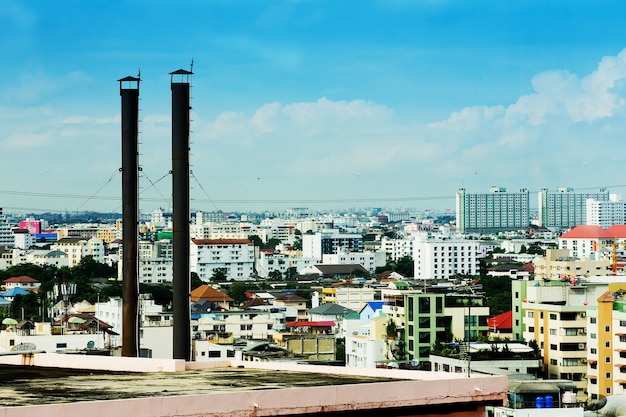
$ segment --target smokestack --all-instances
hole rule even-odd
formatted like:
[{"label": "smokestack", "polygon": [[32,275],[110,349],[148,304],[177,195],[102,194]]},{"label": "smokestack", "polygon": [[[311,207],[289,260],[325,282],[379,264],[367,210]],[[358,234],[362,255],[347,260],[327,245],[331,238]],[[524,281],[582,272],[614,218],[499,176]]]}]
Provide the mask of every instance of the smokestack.
[{"label": "smokestack", "polygon": [[131,357],[137,357],[139,336],[138,327],[138,197],[138,136],[139,88],[140,78],[128,76],[120,80],[122,140],[122,214],[123,228],[122,263],[123,261],[122,314],[123,325],[122,334],[122,356]]},{"label": "smokestack", "polygon": [[[193,72],[180,69],[171,73],[172,109],[172,144],[173,220],[173,358],[190,361],[191,353],[190,294],[191,290],[190,267],[190,168],[189,160],[190,106],[190,79]],[[175,76],[178,81],[174,81]]]}]

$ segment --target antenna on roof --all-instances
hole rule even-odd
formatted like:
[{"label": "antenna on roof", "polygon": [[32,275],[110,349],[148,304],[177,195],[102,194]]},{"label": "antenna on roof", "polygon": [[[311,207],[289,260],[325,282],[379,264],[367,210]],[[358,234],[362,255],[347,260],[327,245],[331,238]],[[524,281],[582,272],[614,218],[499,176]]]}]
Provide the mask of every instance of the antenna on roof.
[{"label": "antenna on roof", "polygon": [[192,58],[190,66],[190,72],[193,72],[194,59]]}]

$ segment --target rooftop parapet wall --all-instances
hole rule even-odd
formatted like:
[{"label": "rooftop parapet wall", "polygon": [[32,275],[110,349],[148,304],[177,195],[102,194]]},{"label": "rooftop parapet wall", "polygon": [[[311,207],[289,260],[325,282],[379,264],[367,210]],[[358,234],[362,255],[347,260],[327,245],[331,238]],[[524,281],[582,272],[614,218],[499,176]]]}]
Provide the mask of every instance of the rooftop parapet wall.
[{"label": "rooftop parapet wall", "polygon": [[[83,402],[0,408],[0,417],[19,417],[41,416],[51,417],[75,415],[131,417],[208,416],[279,416],[318,415],[328,413],[338,416],[345,415],[374,415],[388,416],[403,415],[419,415],[426,416],[440,414],[471,416],[484,415],[484,406],[489,405],[503,405],[506,397],[507,377],[450,378],[447,374],[445,379],[407,380],[355,383],[343,385],[300,386],[293,388],[260,389],[254,387],[244,388],[235,382],[242,382],[240,377],[234,380],[232,390],[200,394]],[[278,373],[278,378],[289,379],[289,373]],[[122,390],[125,384],[121,381],[116,388]],[[414,374],[414,371],[402,371],[404,375]],[[182,380],[177,390],[186,386]],[[317,378],[308,378],[314,385]],[[191,379],[197,383],[198,374]],[[249,371],[240,369],[243,374]]]}]

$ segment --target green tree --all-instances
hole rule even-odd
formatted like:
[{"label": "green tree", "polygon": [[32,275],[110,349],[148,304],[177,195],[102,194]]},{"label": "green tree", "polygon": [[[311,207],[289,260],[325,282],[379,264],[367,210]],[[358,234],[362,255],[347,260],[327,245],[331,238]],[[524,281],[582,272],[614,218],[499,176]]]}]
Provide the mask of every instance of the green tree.
[{"label": "green tree", "polygon": [[211,277],[211,281],[214,282],[223,282],[227,281],[228,273],[228,269],[223,267],[221,268],[215,268]]},{"label": "green tree", "polygon": [[156,304],[160,305],[164,307],[168,305],[172,302],[173,298],[173,291],[171,286],[160,284],[140,284],[140,293],[145,294],[151,294],[152,298]]},{"label": "green tree", "polygon": [[280,281],[283,279],[283,275],[280,270],[272,270],[268,275],[268,279],[274,281]]},{"label": "green tree", "polygon": [[251,290],[257,290],[258,288],[256,285],[242,282],[236,282],[229,287],[226,292],[233,299],[236,304],[242,304],[246,299],[245,293]]},{"label": "green tree", "polygon": [[23,318],[29,320],[41,320],[39,312],[39,298],[36,293],[30,292],[32,293],[21,295],[16,295],[11,303],[11,307],[10,309],[12,317],[19,321]]},{"label": "green tree", "polygon": [[295,267],[289,267],[285,272],[284,277],[285,275],[285,280],[290,281],[295,280],[298,274],[297,273],[297,268]]},{"label": "green tree", "polygon": [[191,288],[194,289],[204,284],[204,281],[201,280],[196,272],[191,272],[190,276],[191,280]]},{"label": "green tree", "polygon": [[263,246],[263,243],[261,238],[257,235],[252,235],[248,236],[248,239],[253,242],[254,246],[261,247]]},{"label": "green tree", "polygon": [[487,304],[490,308],[490,314],[495,315],[501,314],[507,311],[511,310],[511,279],[503,277],[481,276],[480,281],[487,298]]},{"label": "green tree", "polygon": [[262,246],[263,249],[275,249],[275,247],[281,243],[281,239],[271,238],[267,243]]},{"label": "green tree", "polygon": [[546,252],[545,250],[541,248],[538,244],[531,244],[528,249],[527,252],[529,254],[534,254],[544,256]]}]

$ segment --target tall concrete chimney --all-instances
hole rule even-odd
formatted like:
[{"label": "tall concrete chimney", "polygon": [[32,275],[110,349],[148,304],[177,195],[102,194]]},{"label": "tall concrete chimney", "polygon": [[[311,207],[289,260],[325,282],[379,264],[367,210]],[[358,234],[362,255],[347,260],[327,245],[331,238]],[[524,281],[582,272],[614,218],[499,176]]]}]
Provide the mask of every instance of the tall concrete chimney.
[{"label": "tall concrete chimney", "polygon": [[190,128],[190,81],[192,72],[180,69],[171,73],[172,109],[172,144],[173,220],[173,358],[191,361],[191,337],[190,304],[191,281],[190,270],[190,190],[189,138]]},{"label": "tall concrete chimney", "polygon": [[139,294],[138,281],[138,155],[139,87],[140,78],[128,76],[119,80],[120,84],[121,107],[122,147],[122,223],[123,230],[122,234],[123,242],[122,249],[123,275],[122,298],[122,319],[123,323],[122,336],[122,356],[131,357],[138,357],[139,336],[138,325],[139,318],[138,303]]}]

